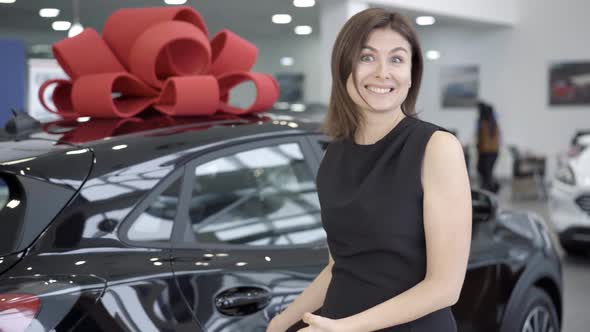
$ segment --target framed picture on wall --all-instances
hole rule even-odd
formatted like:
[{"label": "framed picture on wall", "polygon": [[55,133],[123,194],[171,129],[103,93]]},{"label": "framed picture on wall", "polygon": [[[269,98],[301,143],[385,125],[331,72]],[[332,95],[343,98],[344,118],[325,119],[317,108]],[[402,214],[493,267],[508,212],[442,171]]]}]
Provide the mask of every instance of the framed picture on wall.
[{"label": "framed picture on wall", "polygon": [[442,108],[473,108],[477,102],[479,90],[479,67],[476,65],[448,65],[442,67],[440,80],[441,84],[441,92]]},{"label": "framed picture on wall", "polygon": [[280,90],[279,102],[285,102],[290,103],[299,102],[303,101],[303,95],[304,73],[277,73],[275,76],[279,84]]},{"label": "framed picture on wall", "polygon": [[549,70],[549,105],[590,105],[590,61],[588,62],[561,62],[551,64]]}]

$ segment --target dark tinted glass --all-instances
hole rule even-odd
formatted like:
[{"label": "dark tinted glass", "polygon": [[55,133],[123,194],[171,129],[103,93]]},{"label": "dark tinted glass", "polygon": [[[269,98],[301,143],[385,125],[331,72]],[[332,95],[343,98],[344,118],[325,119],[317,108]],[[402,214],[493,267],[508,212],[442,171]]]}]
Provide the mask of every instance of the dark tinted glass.
[{"label": "dark tinted glass", "polygon": [[189,209],[189,213],[195,238],[199,243],[249,245],[291,245],[317,242],[325,239],[325,233],[321,224],[319,200],[316,191],[313,173],[305,160],[299,145],[295,142],[279,145],[253,149],[213,160],[197,167],[195,171],[195,179]]},{"label": "dark tinted glass", "polygon": [[1,178],[0,179],[0,211],[3,210],[8,202],[9,196],[9,189],[7,184],[5,180]]},{"label": "dark tinted glass", "polygon": [[133,222],[127,233],[127,238],[134,241],[157,242],[165,242],[169,241],[172,231],[173,224],[175,219],[179,198],[180,180],[177,180],[153,200],[146,210]]}]

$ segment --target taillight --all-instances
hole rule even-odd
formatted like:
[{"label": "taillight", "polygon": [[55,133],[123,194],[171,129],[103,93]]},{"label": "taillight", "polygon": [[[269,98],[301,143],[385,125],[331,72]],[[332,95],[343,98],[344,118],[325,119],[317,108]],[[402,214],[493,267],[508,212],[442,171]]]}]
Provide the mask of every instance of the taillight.
[{"label": "taillight", "polygon": [[0,332],[24,332],[33,321],[40,309],[41,302],[39,298],[30,294],[17,294],[12,293],[8,294],[0,294]]}]

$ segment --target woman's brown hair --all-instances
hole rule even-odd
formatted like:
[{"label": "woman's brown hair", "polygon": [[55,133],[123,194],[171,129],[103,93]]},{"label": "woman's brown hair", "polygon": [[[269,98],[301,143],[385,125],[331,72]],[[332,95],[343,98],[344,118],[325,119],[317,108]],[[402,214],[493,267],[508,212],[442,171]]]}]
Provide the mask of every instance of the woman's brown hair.
[{"label": "woman's brown hair", "polygon": [[371,31],[382,28],[390,28],[404,37],[410,43],[412,56],[411,65],[411,84],[406,98],[401,106],[402,112],[407,116],[416,116],[415,106],[421,82],[423,67],[422,51],[415,31],[407,18],[400,14],[383,8],[370,8],[356,14],[347,21],[337,36],[332,52],[331,60],[332,86],[328,111],[322,126],[323,131],[333,138],[346,137],[352,137],[362,120],[362,114],[357,110],[357,106],[346,91],[346,81],[351,72],[356,83],[357,61]]}]

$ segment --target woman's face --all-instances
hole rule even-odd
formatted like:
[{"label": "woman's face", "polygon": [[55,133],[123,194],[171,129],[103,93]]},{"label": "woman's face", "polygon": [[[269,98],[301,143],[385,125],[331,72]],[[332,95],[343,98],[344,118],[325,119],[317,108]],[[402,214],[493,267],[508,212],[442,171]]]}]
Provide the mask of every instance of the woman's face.
[{"label": "woman's face", "polygon": [[411,84],[411,46],[407,40],[397,32],[389,28],[374,29],[368,36],[367,43],[363,46],[360,56],[357,60],[356,77],[356,90],[351,73],[348,78],[346,85],[347,91],[351,98],[360,109],[369,112],[386,112],[400,108],[406,97]]}]

